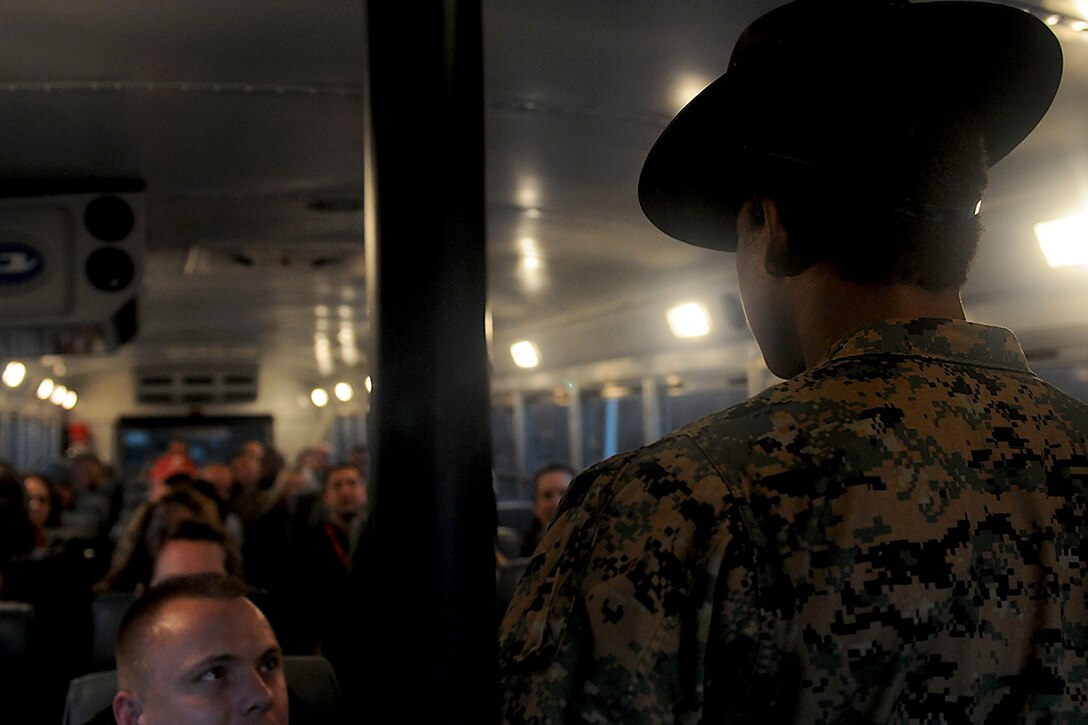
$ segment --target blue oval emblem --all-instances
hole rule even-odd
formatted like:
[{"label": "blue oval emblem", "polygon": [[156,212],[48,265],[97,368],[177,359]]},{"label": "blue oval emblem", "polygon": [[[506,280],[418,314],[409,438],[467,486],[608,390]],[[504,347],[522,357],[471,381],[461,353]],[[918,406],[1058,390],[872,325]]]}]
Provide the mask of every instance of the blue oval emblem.
[{"label": "blue oval emblem", "polygon": [[29,282],[36,278],[43,272],[45,265],[44,257],[35,249],[25,244],[14,242],[0,242],[0,285],[17,285]]}]

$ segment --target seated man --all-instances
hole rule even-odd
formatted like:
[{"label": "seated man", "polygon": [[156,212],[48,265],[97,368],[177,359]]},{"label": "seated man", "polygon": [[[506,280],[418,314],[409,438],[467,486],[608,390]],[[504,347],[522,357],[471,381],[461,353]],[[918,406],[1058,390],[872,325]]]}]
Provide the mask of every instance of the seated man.
[{"label": "seated man", "polygon": [[241,722],[287,723],[289,707],[280,647],[264,614],[247,598],[248,588],[241,580],[212,573],[171,578],[149,589],[126,613],[117,642],[117,671],[119,691],[113,700],[113,714],[118,725],[134,725],[138,723],[184,723]]},{"label": "seated man", "polygon": [[549,522],[557,509],[561,498],[571,483],[574,473],[570,467],[560,463],[553,463],[545,466],[534,474],[534,517],[529,527],[522,534],[520,549],[520,557],[532,556],[541,540]]}]

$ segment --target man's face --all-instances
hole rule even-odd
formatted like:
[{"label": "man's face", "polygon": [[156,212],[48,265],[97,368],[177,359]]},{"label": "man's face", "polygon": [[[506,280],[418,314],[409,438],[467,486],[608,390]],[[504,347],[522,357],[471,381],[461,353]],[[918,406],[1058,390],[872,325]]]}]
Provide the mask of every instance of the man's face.
[{"label": "man's face", "polygon": [[551,471],[541,475],[537,480],[534,502],[534,514],[541,525],[547,525],[557,508],[560,500],[571,482],[571,476],[563,471]]},{"label": "man's face", "polygon": [[226,574],[226,552],[220,543],[206,540],[174,539],[166,542],[156,558],[152,578],[150,584],[155,585],[167,577],[212,572]]},{"label": "man's face", "polygon": [[234,481],[241,485],[242,490],[247,491],[252,491],[256,488],[260,480],[261,469],[259,460],[249,455],[242,455],[234,458],[231,462],[231,471]]},{"label": "man's face", "polygon": [[282,666],[282,652],[266,619],[252,603],[243,598],[221,599],[176,599],[165,606],[143,644],[144,658],[138,679],[127,692],[137,704],[138,716],[134,719],[121,718],[118,701],[126,694],[120,692],[113,708],[119,722],[131,722],[143,725],[231,725],[247,723],[268,723],[284,725],[288,722],[288,698]]},{"label": "man's face", "polygon": [[349,521],[361,512],[367,501],[367,491],[361,474],[353,468],[343,468],[330,473],[323,495],[323,502],[330,515],[342,521]]}]

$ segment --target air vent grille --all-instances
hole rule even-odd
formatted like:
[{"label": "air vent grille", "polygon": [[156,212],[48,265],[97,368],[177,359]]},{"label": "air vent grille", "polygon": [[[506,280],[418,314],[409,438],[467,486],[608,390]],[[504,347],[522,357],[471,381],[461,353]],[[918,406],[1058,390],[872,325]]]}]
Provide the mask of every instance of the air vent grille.
[{"label": "air vent grille", "polygon": [[156,368],[137,370],[136,396],[138,403],[159,405],[168,404],[196,404],[237,403],[254,402],[257,397],[257,368],[248,369],[212,370],[196,370],[189,368],[182,370],[165,370]]}]

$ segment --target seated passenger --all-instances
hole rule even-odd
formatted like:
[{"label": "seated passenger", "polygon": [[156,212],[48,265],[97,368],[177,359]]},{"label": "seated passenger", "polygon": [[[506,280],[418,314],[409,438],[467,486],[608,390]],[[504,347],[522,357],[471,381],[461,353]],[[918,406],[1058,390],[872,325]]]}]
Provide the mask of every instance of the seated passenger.
[{"label": "seated passenger", "polygon": [[522,557],[532,556],[558,506],[560,500],[571,483],[574,473],[570,467],[559,463],[553,463],[543,467],[534,474],[534,517],[529,528],[523,532],[520,553]]},{"label": "seated passenger", "polygon": [[322,494],[321,503],[325,518],[321,525],[299,533],[292,545],[284,604],[288,613],[286,634],[289,638],[288,652],[302,654],[325,654],[337,668],[340,663],[337,650],[341,637],[355,615],[349,603],[350,589],[350,573],[365,522],[367,488],[361,472],[352,464],[342,464],[329,469]]},{"label": "seated passenger", "polygon": [[222,523],[215,503],[206,496],[188,486],[173,487],[159,499],[146,502],[137,510],[117,546],[107,573],[94,587],[95,591],[133,591],[140,582],[150,581],[153,560],[167,533],[176,522],[182,520],[193,520],[220,527]]},{"label": "seated passenger", "polygon": [[48,551],[51,544],[49,530],[60,526],[61,501],[56,485],[50,480],[41,474],[33,473],[24,477],[23,482],[27,497],[27,512],[29,521],[34,531],[36,552],[44,553]]},{"label": "seated passenger", "polygon": [[169,577],[211,572],[239,577],[242,573],[237,550],[221,528],[201,521],[180,520],[164,536],[161,546],[155,551],[149,586],[155,586]]},{"label": "seated passenger", "polygon": [[288,693],[282,667],[282,651],[264,614],[247,598],[248,588],[241,580],[211,573],[171,578],[152,588],[132,606],[123,620],[117,644],[117,670],[119,691],[113,701],[113,715],[118,725],[135,725],[139,723],[169,723],[173,725],[220,722],[288,723]]}]

